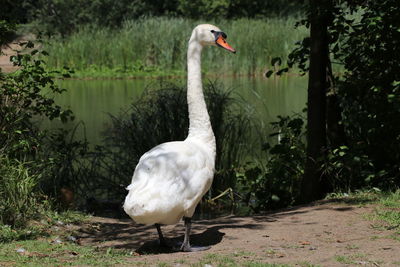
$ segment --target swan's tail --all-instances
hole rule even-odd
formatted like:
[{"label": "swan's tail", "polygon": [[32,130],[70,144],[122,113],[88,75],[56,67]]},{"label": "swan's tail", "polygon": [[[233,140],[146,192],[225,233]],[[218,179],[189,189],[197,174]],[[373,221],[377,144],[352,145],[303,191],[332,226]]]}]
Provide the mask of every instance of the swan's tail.
[{"label": "swan's tail", "polygon": [[149,194],[140,194],[135,190],[130,190],[125,200],[123,207],[124,211],[136,222],[142,224],[153,224],[157,223],[162,224],[174,224],[178,222],[183,215],[183,208],[179,205],[173,205],[166,200],[164,201],[160,201],[160,196],[155,195],[154,192]]}]

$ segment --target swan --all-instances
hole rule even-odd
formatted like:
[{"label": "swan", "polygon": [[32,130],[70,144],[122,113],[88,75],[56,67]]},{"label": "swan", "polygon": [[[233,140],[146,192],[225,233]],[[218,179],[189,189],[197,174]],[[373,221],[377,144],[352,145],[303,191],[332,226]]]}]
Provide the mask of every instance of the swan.
[{"label": "swan", "polygon": [[159,237],[160,245],[168,247],[162,233],[160,225],[175,224],[184,218],[185,233],[183,242],[179,250],[186,252],[204,250],[210,247],[192,247],[190,243],[191,219],[199,202],[204,194],[209,190],[213,180],[216,151],[216,143],[203,93],[201,75],[201,54],[204,46],[219,46],[231,52],[237,52],[226,41],[227,35],[217,27],[209,24],[202,24],[194,27],[189,41],[187,55],[187,99],[189,115],[189,132],[187,138],[183,141],[174,141],[160,144],[142,155],[135,169],[131,183],[127,188],[128,192],[123,206],[124,210],[136,223],[156,226]]}]

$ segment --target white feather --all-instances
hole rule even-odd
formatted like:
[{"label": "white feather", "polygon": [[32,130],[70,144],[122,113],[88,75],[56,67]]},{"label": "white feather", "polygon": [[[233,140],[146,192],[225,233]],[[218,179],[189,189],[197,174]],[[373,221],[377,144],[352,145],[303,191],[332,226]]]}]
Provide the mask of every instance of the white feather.
[{"label": "white feather", "polygon": [[132,182],[128,187],[129,192],[124,203],[124,209],[127,214],[138,223],[149,224],[159,223],[162,224],[175,224],[184,216],[191,217],[197,204],[201,198],[209,189],[211,185],[214,171],[214,163],[209,151],[197,143],[187,139],[185,141],[164,143],[157,146],[142,156],[135,170]]}]

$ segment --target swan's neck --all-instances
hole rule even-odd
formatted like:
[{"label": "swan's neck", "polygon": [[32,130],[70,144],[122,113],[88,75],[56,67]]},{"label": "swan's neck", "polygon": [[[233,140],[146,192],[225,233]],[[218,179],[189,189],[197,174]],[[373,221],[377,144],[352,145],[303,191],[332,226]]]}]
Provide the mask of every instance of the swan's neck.
[{"label": "swan's neck", "polygon": [[215,138],[212,129],[209,114],[208,114],[203,92],[201,73],[201,58],[202,46],[196,41],[189,40],[187,59],[188,69],[187,99],[189,114],[189,137],[194,137],[202,139],[203,141],[210,142],[215,146]]}]

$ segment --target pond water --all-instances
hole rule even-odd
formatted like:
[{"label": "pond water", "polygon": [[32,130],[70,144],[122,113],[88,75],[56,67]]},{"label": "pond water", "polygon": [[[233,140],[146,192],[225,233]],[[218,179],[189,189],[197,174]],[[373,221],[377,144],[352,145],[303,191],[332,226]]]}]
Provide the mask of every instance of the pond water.
[{"label": "pond water", "polygon": [[[102,137],[102,133],[107,125],[110,121],[110,115],[116,115],[120,112],[129,108],[130,104],[137,99],[146,88],[159,88],[160,81],[155,79],[123,79],[119,80],[67,80],[59,81],[61,87],[68,90],[61,95],[56,97],[56,103],[73,111],[76,119],[66,127],[74,127],[79,122],[84,122],[77,128],[76,137],[79,138],[86,137],[91,144],[101,144]],[[300,112],[305,107],[306,99],[307,77],[288,76],[268,79],[262,78],[235,77],[212,78],[211,81],[224,84],[224,88],[233,90],[233,96],[242,99],[247,102],[255,117],[261,118],[262,123],[261,128],[267,126],[269,122],[276,120],[276,115],[289,115]],[[186,81],[177,79],[171,81],[182,85]],[[58,127],[57,123],[52,123],[50,127]],[[204,82],[207,83],[207,77]]]}]

